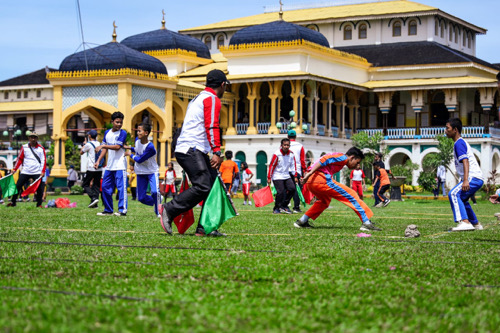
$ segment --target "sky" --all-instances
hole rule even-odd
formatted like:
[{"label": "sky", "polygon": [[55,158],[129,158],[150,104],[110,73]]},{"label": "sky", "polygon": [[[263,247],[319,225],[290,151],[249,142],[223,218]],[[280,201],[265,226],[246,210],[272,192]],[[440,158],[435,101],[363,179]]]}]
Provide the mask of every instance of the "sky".
[{"label": "sky", "polygon": [[[78,23],[77,0],[0,0],[0,81],[41,69],[45,67],[58,68],[63,59],[67,56],[81,50],[82,38]],[[175,31],[230,19],[264,13],[264,6],[277,8],[279,0],[225,0],[211,1],[189,0],[177,1],[165,0],[79,0],[85,43],[96,46],[112,41],[113,21],[116,21],[118,41],[133,35],[161,28],[162,10],[166,12],[165,20],[167,29]],[[417,2],[438,8],[445,12],[488,30],[487,35],[479,35],[477,39],[477,57],[491,63],[500,63],[500,0],[421,0]],[[324,4],[335,4],[341,1],[313,0],[283,0],[285,12],[288,6]]]}]

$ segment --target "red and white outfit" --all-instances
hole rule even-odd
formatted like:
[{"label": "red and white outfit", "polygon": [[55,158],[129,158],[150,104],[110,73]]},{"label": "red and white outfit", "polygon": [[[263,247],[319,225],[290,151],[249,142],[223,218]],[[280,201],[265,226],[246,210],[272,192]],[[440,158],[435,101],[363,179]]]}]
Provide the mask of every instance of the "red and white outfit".
[{"label": "red and white outfit", "polygon": [[250,187],[251,183],[250,178],[253,173],[247,168],[242,173],[242,186],[243,194],[246,196],[248,196],[250,191]]},{"label": "red and white outfit", "polygon": [[362,180],[366,177],[362,169],[355,169],[351,171],[350,178],[352,182],[352,188],[362,199],[363,195]]},{"label": "red and white outfit", "polygon": [[175,182],[176,176],[175,170],[166,170],[165,175],[165,194],[172,193],[172,194],[176,194]]},{"label": "red and white outfit", "polygon": [[290,148],[289,148],[293,153],[295,157],[296,163],[296,171],[300,177],[301,176],[302,176],[306,169],[305,152],[305,150],[302,144],[298,142],[293,139],[290,139]]}]

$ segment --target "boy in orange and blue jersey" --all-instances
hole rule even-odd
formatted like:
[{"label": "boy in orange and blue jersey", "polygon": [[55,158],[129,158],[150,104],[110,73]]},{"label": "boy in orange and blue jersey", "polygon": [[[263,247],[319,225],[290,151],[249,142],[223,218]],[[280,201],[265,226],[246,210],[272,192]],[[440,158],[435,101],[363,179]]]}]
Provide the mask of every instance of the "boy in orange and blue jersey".
[{"label": "boy in orange and blue jersey", "polygon": [[354,210],[361,220],[362,224],[360,230],[367,231],[380,231],[381,229],[375,226],[370,220],[373,214],[369,207],[361,200],[356,192],[350,188],[337,182],[333,178],[334,174],[338,172],[346,165],[349,169],[353,169],[364,159],[364,155],[358,148],[352,147],[345,154],[336,152],[324,155],[312,166],[311,170],[306,173],[301,181],[306,184],[308,189],[317,199],[313,205],[301,218],[294,223],[294,226],[298,228],[313,228],[308,219],[317,219],[325,209],[329,207],[332,198],[337,200]]}]

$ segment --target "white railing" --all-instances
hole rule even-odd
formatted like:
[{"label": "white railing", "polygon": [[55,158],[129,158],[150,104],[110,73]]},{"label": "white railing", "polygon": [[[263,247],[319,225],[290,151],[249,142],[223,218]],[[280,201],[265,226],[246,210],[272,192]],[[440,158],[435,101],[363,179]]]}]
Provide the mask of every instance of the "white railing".
[{"label": "white railing", "polygon": [[478,138],[483,137],[484,131],[484,127],[482,126],[473,126],[469,127],[464,127],[462,131],[462,136],[465,138]]},{"label": "white railing", "polygon": [[332,136],[338,138],[339,136],[339,131],[338,127],[334,126],[331,127]]},{"label": "white railing", "polygon": [[258,122],[257,125],[257,129],[259,134],[267,134],[271,125],[271,123],[269,122]]},{"label": "white railing", "polygon": [[421,137],[425,139],[428,138],[434,138],[439,135],[444,135],[445,133],[445,127],[423,127],[425,128],[421,128]]},{"label": "white railing", "polygon": [[238,135],[245,135],[248,129],[249,125],[249,123],[237,123],[236,126],[236,130]]},{"label": "white railing", "polygon": [[500,138],[500,128],[498,128],[490,127],[490,133],[492,137],[496,138]]},{"label": "white railing", "polygon": [[280,129],[280,134],[287,134],[289,128],[289,124],[288,123],[282,122],[281,125],[282,123],[282,127]]},{"label": "white railing", "polygon": [[376,134],[377,133],[383,133],[383,129],[358,129],[357,131],[358,133],[363,132],[367,133],[369,135],[367,136],[372,136]]},{"label": "white railing", "polygon": [[387,138],[390,139],[407,139],[414,138],[415,134],[415,128],[391,128],[387,130]]},{"label": "white railing", "polygon": [[319,136],[325,136],[325,125],[317,125],[317,131]]}]

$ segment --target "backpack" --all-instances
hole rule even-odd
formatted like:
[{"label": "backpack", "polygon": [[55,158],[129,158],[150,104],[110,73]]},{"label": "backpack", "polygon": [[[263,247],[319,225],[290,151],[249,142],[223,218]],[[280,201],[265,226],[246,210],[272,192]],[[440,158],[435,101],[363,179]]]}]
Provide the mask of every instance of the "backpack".
[{"label": "backpack", "polygon": [[[98,159],[100,155],[100,150],[99,152],[95,152],[95,148],[96,148],[94,144],[93,143],[89,141],[89,142],[92,146],[94,149],[95,158],[94,160],[95,162],[99,160]],[[105,160],[103,157],[99,163],[98,168],[102,168],[104,165]]]}]

